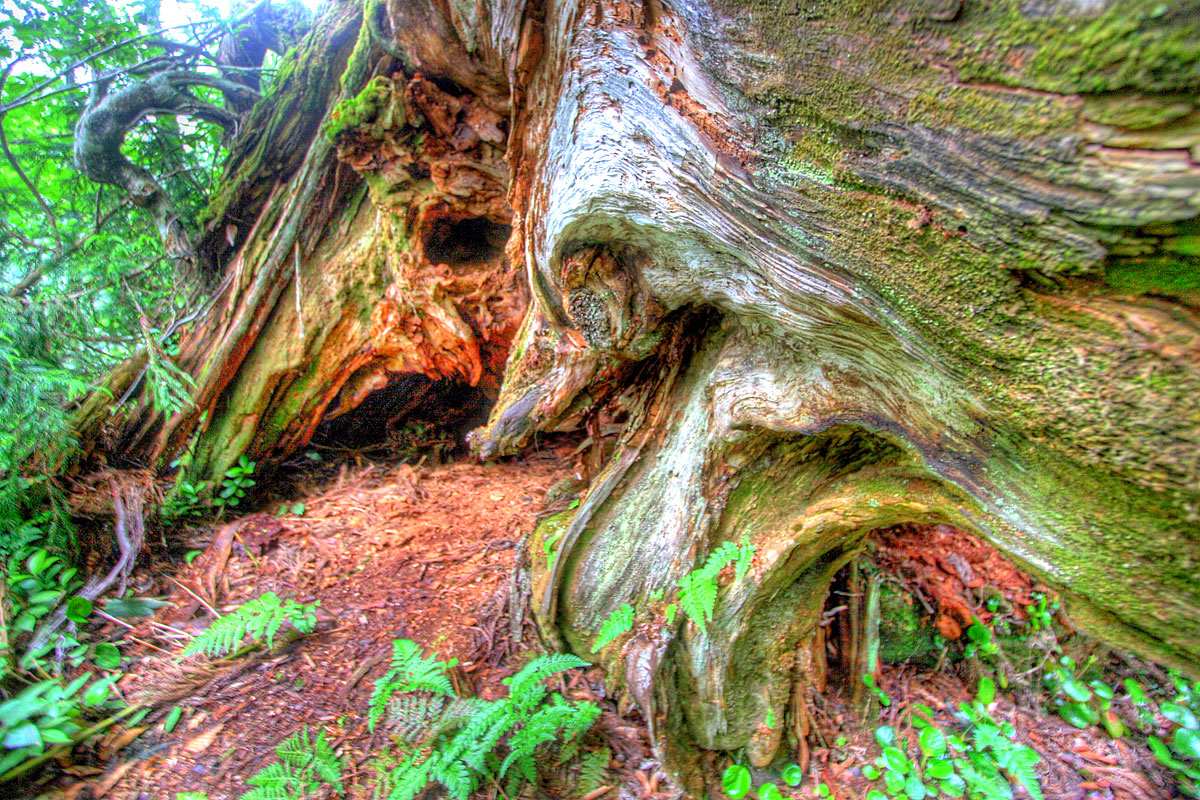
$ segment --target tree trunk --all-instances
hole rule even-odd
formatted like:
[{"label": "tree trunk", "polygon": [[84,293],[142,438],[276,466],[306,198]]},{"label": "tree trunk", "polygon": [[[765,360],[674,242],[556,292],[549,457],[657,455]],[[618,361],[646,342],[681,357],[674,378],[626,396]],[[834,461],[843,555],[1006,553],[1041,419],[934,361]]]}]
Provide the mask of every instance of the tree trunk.
[{"label": "tree trunk", "polygon": [[[197,408],[175,420],[136,414],[121,439],[127,452],[161,462],[187,452],[192,476],[212,479],[241,454],[278,459],[305,443],[317,425],[404,372],[501,386],[492,419],[473,439],[484,457],[516,452],[537,431],[587,425],[599,466],[578,506],[554,519],[531,544],[535,612],[548,635],[585,654],[610,612],[631,603],[637,624],[598,656],[641,706],[672,766],[685,771],[691,748],[746,748],[755,764],[770,762],[786,730],[803,730],[803,690],[818,683],[810,647],[831,578],[877,529],[904,522],[943,522],[982,535],[1062,593],[1074,623],[1111,643],[1196,674],[1200,651],[1200,267],[1200,111],[1200,10],[1192,3],[916,0],[910,2],[786,4],[723,0],[519,4],[392,0],[331,6],[246,127],[214,202],[203,248],[225,267],[223,291],[186,336],[180,363],[197,379]],[[756,548],[752,570],[723,584],[710,625],[665,617],[678,583],[722,543],[745,538]],[[504,252],[478,240],[512,225]]]}]

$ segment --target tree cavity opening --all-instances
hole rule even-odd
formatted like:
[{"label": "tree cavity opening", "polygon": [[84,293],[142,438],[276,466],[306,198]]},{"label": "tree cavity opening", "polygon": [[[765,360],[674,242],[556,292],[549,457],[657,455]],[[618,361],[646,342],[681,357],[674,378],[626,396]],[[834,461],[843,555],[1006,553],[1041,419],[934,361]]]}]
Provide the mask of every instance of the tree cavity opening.
[{"label": "tree cavity opening", "polygon": [[453,269],[458,269],[482,265],[497,261],[503,257],[505,246],[511,233],[510,225],[495,222],[486,217],[470,217],[455,219],[451,217],[441,216],[425,220],[423,242],[425,256],[431,264],[445,264]]},{"label": "tree cavity opening", "polygon": [[495,400],[493,394],[458,380],[444,379],[435,381],[421,374],[402,373],[392,376],[387,385],[369,394],[352,410],[321,422],[311,441],[317,447],[359,451],[412,463],[424,460],[431,463],[446,461],[467,454],[466,433],[485,422]]}]

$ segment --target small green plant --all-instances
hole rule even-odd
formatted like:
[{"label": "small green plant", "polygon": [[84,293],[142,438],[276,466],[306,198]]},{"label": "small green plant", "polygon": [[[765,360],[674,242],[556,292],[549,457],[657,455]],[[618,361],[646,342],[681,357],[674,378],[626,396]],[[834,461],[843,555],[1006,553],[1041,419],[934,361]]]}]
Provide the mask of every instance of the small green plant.
[{"label": "small green plant", "polygon": [[211,657],[219,657],[237,649],[247,636],[257,641],[265,639],[269,648],[273,647],[275,635],[285,623],[289,623],[300,634],[312,633],[316,625],[316,610],[320,603],[302,604],[290,599],[282,600],[274,592],[268,592],[214,621],[208,629],[194,639],[183,652],[184,656],[202,653]]},{"label": "small green plant", "polygon": [[445,673],[451,664],[440,665],[423,655],[414,643],[399,639],[393,646],[393,669],[377,682],[372,701],[373,713],[399,692],[401,698],[417,690],[449,698],[440,711],[430,720],[424,737],[408,737],[399,764],[385,771],[382,782],[387,800],[412,800],[431,783],[441,784],[452,798],[464,800],[486,781],[507,778],[514,792],[522,780],[535,781],[537,776],[536,754],[540,746],[556,740],[567,759],[570,746],[599,716],[599,707],[587,702],[569,703],[558,694],[549,695],[542,682],[550,675],[588,663],[572,655],[558,654],[536,658],[508,680],[509,697],[490,701],[475,698],[457,699]]},{"label": "small green plant", "polygon": [[213,505],[222,511],[226,509],[238,506],[249,488],[257,484],[250,476],[255,472],[256,462],[249,461],[244,454],[238,458],[237,464],[225,472],[220,491],[213,500]]},{"label": "small green plant", "polygon": [[343,796],[342,776],[345,766],[342,758],[335,754],[325,738],[324,731],[320,731],[315,738],[311,738],[306,725],[301,731],[286,739],[277,746],[276,751],[279,761],[270,765],[247,780],[252,790],[242,795],[241,800],[305,800],[322,796],[328,789]]},{"label": "small green plant", "polygon": [[788,786],[793,787],[799,786],[803,780],[804,774],[803,770],[797,763],[790,763],[781,771],[781,778]]},{"label": "small green plant", "polygon": [[427,692],[448,697],[455,697],[455,692],[446,671],[458,664],[457,659],[452,659],[448,662],[442,662],[432,657],[425,657],[419,645],[408,639],[398,639],[393,642],[393,650],[390,669],[377,681],[370,700],[368,715],[369,729],[373,732],[376,724],[387,710],[389,702],[394,695],[418,692]]},{"label": "small green plant", "polygon": [[722,787],[727,796],[733,800],[740,800],[748,794],[752,785],[751,774],[747,768],[738,764],[733,764],[726,768],[722,776]]},{"label": "small green plant", "polygon": [[1159,703],[1158,713],[1170,722],[1162,735],[1170,737],[1169,744],[1157,735],[1147,737],[1147,743],[1158,761],[1172,770],[1179,782],[1179,789],[1183,795],[1194,798],[1200,798],[1200,682],[1190,684],[1173,671],[1171,677],[1176,691],[1172,701]]},{"label": "small green plant", "polygon": [[909,754],[907,742],[898,741],[895,729],[885,725],[876,730],[875,737],[881,748],[881,756],[863,769],[863,775],[872,780],[883,778],[885,791],[873,790],[867,797],[878,800],[883,797],[903,797],[913,800],[936,796],[940,792],[951,797],[967,796],[976,800],[1011,800],[1013,794],[1011,782],[1019,783],[1032,800],[1042,800],[1042,791],[1033,767],[1042,760],[1035,750],[1015,742],[1015,730],[1009,722],[997,723],[986,710],[995,695],[995,685],[990,677],[981,679],[976,698],[971,704],[962,703],[955,717],[964,727],[961,733],[943,731],[934,721],[934,711],[926,706],[914,704],[912,722],[918,731],[916,752]]},{"label": "small green plant", "polygon": [[889,695],[877,685],[874,675],[865,672],[861,677],[862,682],[872,693],[881,705],[886,708],[890,706],[892,701]]},{"label": "small green plant", "polygon": [[1060,604],[1057,598],[1051,600],[1042,592],[1032,594],[1034,603],[1024,608],[1030,631],[1036,631],[1044,629],[1053,629],[1053,616],[1057,613]]},{"label": "small green plant", "polygon": [[702,632],[706,632],[706,624],[712,620],[719,588],[718,583],[719,573],[731,563],[736,563],[735,581],[740,581],[748,570],[753,558],[755,549],[744,536],[740,544],[726,542],[711,553],[703,566],[684,576],[679,582],[679,604],[683,611]]},{"label": "small green plant", "polygon": [[633,626],[634,610],[630,604],[626,603],[619,608],[613,611],[605,621],[591,649],[591,653],[596,653],[615,640],[621,635],[631,630]]},{"label": "small green plant", "polygon": [[[1112,688],[1098,678],[1086,684],[1076,676],[1075,664],[1070,657],[1062,656],[1054,669],[1047,672],[1044,679],[1048,687],[1054,694],[1049,702],[1062,719],[1077,728],[1084,729],[1100,723],[1113,738],[1118,738],[1126,732],[1124,724],[1111,709],[1115,694]],[[1090,665],[1090,660],[1083,669]]]}]

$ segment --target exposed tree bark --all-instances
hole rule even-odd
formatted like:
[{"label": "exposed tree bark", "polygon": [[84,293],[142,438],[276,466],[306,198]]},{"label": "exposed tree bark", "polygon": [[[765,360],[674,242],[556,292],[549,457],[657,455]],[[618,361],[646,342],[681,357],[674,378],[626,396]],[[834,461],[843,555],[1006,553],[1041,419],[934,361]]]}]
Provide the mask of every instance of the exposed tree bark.
[{"label": "exposed tree bark", "polygon": [[[173,421],[134,414],[121,442],[127,454],[158,463],[187,452],[193,478],[217,477],[240,453],[276,459],[303,445],[321,419],[348,408],[401,372],[493,382],[513,341],[495,412],[474,443],[484,457],[516,452],[536,431],[590,425],[602,460],[580,504],[545,524],[532,544],[534,605],[546,634],[585,654],[606,616],[628,601],[639,623],[599,656],[640,705],[683,784],[692,748],[746,748],[755,764],[770,762],[785,736],[804,732],[803,694],[821,680],[811,644],[830,580],[875,530],[902,522],[945,522],[985,537],[1060,591],[1079,628],[1194,674],[1200,657],[1200,267],[1200,111],[1200,10],[1190,3],[918,2],[782,4],[740,0],[557,3],[392,1],[332,5],[242,134],[200,247],[226,266],[224,293],[186,336],[180,363],[198,380],[197,408]],[[663,616],[677,582],[721,543],[747,536],[757,550],[752,572],[725,585],[707,630]],[[441,258],[448,226],[472,219],[513,226],[504,256],[482,246],[478,262]],[[600,418],[624,424],[604,446]]]}]

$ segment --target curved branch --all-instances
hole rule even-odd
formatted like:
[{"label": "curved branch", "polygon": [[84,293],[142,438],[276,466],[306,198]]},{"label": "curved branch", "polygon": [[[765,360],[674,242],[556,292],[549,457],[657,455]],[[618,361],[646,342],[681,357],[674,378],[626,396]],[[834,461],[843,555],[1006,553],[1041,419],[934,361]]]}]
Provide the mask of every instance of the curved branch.
[{"label": "curved branch", "polygon": [[124,189],[134,204],[151,212],[168,256],[181,264],[190,265],[195,259],[193,247],[187,231],[167,193],[149,171],[133,163],[121,151],[121,145],[129,130],[147,115],[165,113],[190,116],[217,124],[230,133],[236,127],[237,119],[231,112],[197,98],[186,89],[192,86],[202,86],[243,95],[250,93],[245,87],[220,77],[187,71],[172,70],[159,73],[110,94],[105,93],[105,82],[98,82],[76,127],[74,158],[76,166],[87,178]]}]

